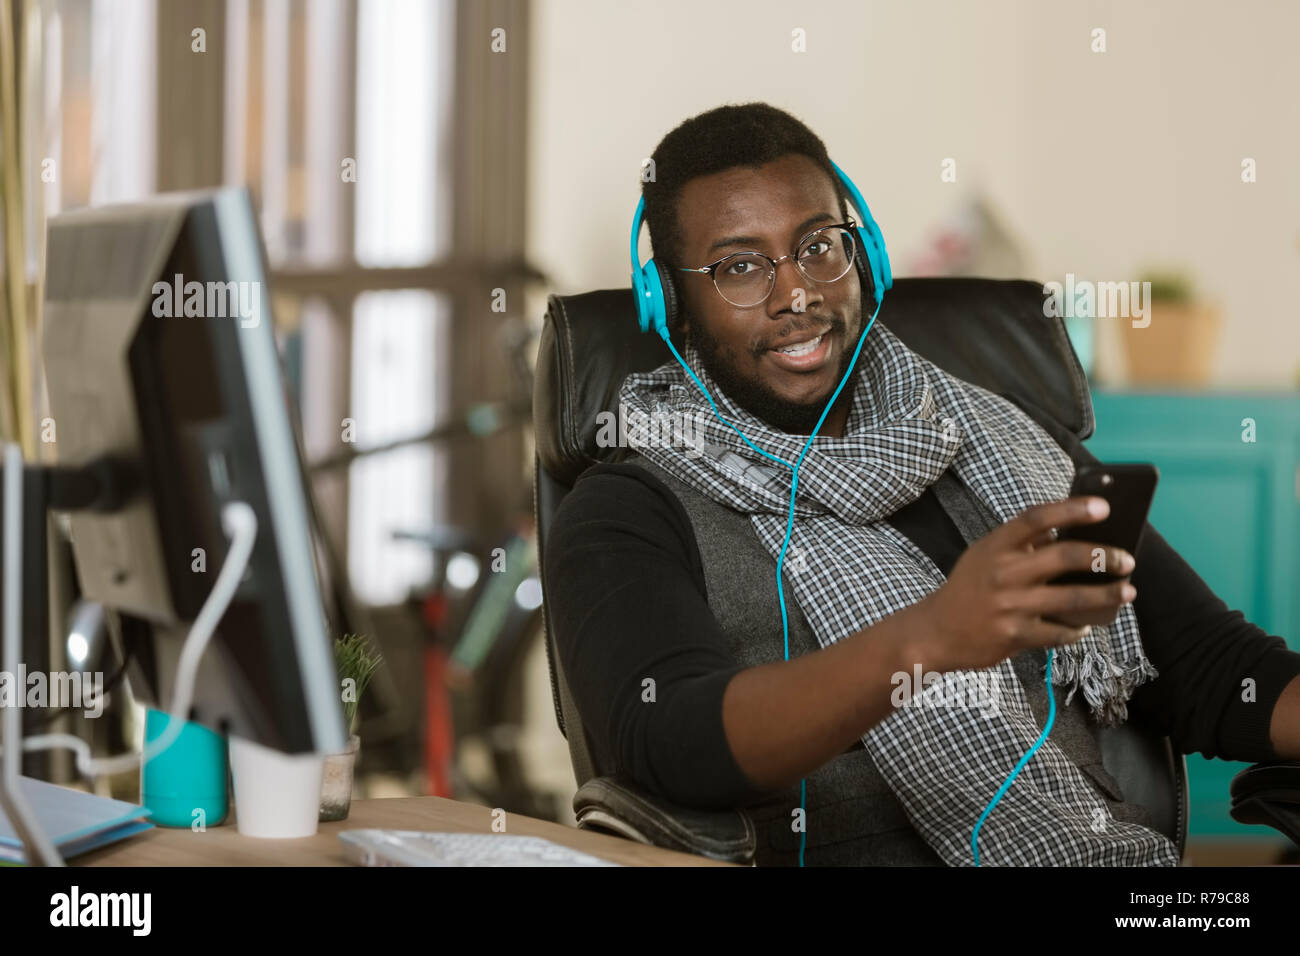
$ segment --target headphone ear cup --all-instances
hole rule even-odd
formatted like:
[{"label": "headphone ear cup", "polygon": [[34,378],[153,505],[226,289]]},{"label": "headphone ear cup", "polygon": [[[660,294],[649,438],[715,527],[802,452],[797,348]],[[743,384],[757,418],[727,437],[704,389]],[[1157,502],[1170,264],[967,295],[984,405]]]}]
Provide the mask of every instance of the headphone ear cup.
[{"label": "headphone ear cup", "polygon": [[678,296],[670,269],[656,261],[655,265],[658,272],[663,293],[664,303],[665,320],[669,334],[676,334],[679,311]]}]

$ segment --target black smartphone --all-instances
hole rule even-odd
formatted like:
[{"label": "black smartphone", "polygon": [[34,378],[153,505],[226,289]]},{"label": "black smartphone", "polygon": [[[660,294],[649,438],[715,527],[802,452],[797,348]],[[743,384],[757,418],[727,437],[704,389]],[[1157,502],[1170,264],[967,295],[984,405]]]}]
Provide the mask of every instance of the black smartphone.
[{"label": "black smartphone", "polygon": [[[1108,500],[1110,507],[1109,515],[1101,521],[1071,526],[1060,530],[1059,540],[1079,540],[1122,548],[1136,558],[1159,476],[1158,469],[1150,463],[1088,464],[1078,467],[1069,496],[1099,496]],[[1050,580],[1050,584],[1099,584],[1123,579],[1124,575],[1101,569],[1094,571],[1071,571]]]}]

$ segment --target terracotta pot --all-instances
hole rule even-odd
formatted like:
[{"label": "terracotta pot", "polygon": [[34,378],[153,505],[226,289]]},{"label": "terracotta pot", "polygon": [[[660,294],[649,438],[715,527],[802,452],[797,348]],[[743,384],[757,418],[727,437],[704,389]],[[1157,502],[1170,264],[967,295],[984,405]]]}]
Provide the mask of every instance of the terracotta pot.
[{"label": "terracotta pot", "polygon": [[1145,327],[1133,327],[1128,320],[1122,320],[1121,333],[1128,366],[1128,384],[1139,386],[1149,385],[1202,386],[1209,383],[1220,329],[1220,315],[1217,309],[1203,306],[1189,306],[1158,301],[1151,303],[1150,323]]},{"label": "terracotta pot", "polygon": [[349,738],[348,749],[340,753],[329,754],[325,756],[320,803],[319,818],[321,822],[339,821],[347,818],[349,814],[355,763],[359,749],[359,736],[353,735]]}]

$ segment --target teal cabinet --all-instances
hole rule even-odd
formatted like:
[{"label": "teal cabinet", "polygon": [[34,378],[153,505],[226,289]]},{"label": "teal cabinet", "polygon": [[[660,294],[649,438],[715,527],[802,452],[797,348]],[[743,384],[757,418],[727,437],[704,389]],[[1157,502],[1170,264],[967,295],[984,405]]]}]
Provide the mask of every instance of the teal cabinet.
[{"label": "teal cabinet", "polygon": [[[1097,425],[1095,435],[1085,443],[1094,456],[1105,462],[1150,461],[1161,470],[1150,522],[1222,599],[1262,629],[1285,638],[1292,649],[1300,651],[1300,393],[1189,393],[1093,390]],[[1191,807],[1189,834],[1194,837],[1282,840],[1272,828],[1239,825],[1229,817],[1229,782],[1246,764],[1207,759],[1198,754],[1187,756]]]}]

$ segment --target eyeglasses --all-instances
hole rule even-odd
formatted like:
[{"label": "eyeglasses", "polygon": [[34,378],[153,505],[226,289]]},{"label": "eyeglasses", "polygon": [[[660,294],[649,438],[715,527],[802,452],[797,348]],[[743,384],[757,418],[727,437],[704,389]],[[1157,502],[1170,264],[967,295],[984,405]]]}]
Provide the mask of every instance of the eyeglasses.
[{"label": "eyeglasses", "polygon": [[743,252],[731,254],[700,268],[678,267],[680,271],[710,275],[719,294],[729,303],[740,308],[753,307],[766,301],[774,287],[777,267],[783,261],[793,258],[800,273],[810,281],[824,283],[837,281],[849,272],[853,265],[856,249],[855,236],[856,222],[851,219],[844,223],[822,227],[803,237],[796,246],[794,253],[773,259],[759,252]]}]

